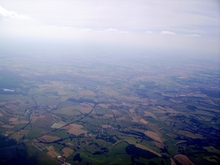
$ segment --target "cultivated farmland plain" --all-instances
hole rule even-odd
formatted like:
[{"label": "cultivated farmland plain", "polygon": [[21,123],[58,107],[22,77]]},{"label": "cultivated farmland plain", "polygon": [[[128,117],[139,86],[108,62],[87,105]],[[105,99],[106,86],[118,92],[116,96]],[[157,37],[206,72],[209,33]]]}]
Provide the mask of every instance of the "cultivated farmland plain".
[{"label": "cultivated farmland plain", "polygon": [[59,56],[52,57],[38,55],[31,57],[1,56],[0,77],[0,164],[54,164],[62,164],[64,156],[67,163],[76,164],[152,164],[176,165],[183,164],[211,164],[216,165],[220,163],[220,133],[219,128],[220,120],[219,71],[217,65],[205,60],[194,60],[187,58],[165,57],[137,56],[133,57],[117,56],[108,57],[102,56],[93,57]]}]

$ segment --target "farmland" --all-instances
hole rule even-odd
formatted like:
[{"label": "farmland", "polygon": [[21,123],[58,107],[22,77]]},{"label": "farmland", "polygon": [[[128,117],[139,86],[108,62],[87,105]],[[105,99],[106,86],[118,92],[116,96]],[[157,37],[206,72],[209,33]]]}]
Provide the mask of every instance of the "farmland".
[{"label": "farmland", "polygon": [[0,164],[12,164],[17,161],[26,164],[61,164],[63,160],[57,156],[65,157],[67,162],[74,164],[80,163],[85,164],[164,164],[169,165],[190,164],[219,164],[220,160],[220,121],[219,68],[211,62],[194,60],[186,58],[180,59],[173,57],[166,58],[145,56],[137,57],[107,57],[103,56],[95,57],[58,56],[54,58],[47,56],[20,57],[12,56],[2,56],[0,70]]}]

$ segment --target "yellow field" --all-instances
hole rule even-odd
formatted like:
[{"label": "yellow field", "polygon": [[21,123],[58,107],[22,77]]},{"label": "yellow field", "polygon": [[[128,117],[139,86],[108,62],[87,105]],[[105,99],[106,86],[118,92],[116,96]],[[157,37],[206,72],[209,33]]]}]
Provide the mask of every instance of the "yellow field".
[{"label": "yellow field", "polygon": [[38,116],[33,116],[35,115],[31,114],[30,119],[31,123],[34,123],[38,118]]},{"label": "yellow field", "polygon": [[15,127],[11,125],[10,125],[2,125],[3,129],[4,128],[10,129]]},{"label": "yellow field", "polygon": [[114,146],[124,141],[122,140],[118,140],[113,144],[111,145]]},{"label": "yellow field", "polygon": [[12,134],[16,132],[14,131],[7,131],[4,133],[8,134]]},{"label": "yellow field", "polygon": [[61,155],[66,157],[66,158],[70,156],[68,155],[70,155],[75,151],[69,148],[66,147],[62,149],[63,155]]},{"label": "yellow field", "polygon": [[176,138],[178,136],[176,134],[168,133],[166,135],[172,138]]},{"label": "yellow field", "polygon": [[128,137],[120,136],[119,138],[123,139],[125,141],[130,144],[136,145],[137,140],[133,137]]},{"label": "yellow field", "polygon": [[40,115],[39,118],[45,118],[47,116],[43,115]]},{"label": "yellow field", "polygon": [[140,121],[142,123],[146,125],[147,124],[149,123],[145,120],[141,118]]},{"label": "yellow field", "polygon": [[169,100],[175,103],[182,103],[182,101],[179,101],[172,99]]},{"label": "yellow field", "polygon": [[159,120],[158,119],[153,113],[146,111],[144,112],[144,116],[149,116],[155,119],[155,120]]},{"label": "yellow field", "polygon": [[2,106],[8,103],[6,102],[0,102],[0,106]]},{"label": "yellow field", "polygon": [[92,109],[93,108],[90,104],[84,103],[80,103],[79,109],[81,113],[85,114],[89,113]]},{"label": "yellow field", "polygon": [[142,118],[136,116],[132,114],[129,114],[129,116],[133,119],[130,121],[137,123],[141,123],[146,125],[147,123],[148,125],[148,121],[147,121]]},{"label": "yellow field", "polygon": [[150,99],[151,104],[156,104],[158,100],[156,99]]},{"label": "yellow field", "polygon": [[113,90],[110,88],[103,88],[102,91],[104,93],[111,96],[119,96],[120,94],[114,90]]},{"label": "yellow field", "polygon": [[136,144],[136,147],[141,149],[146,150],[160,157],[161,157],[163,156],[159,153],[145,146],[140,144]]},{"label": "yellow field", "polygon": [[67,129],[70,134],[73,134],[77,136],[82,134],[86,134],[88,132],[82,129],[84,127],[82,125],[76,124],[71,124],[69,125],[64,127],[63,129]]},{"label": "yellow field", "polygon": [[59,95],[66,95],[66,91],[62,89],[58,89],[57,91]]},{"label": "yellow field", "polygon": [[89,90],[82,90],[78,92],[80,96],[89,96],[87,95],[92,96],[96,96],[96,95],[93,91]]},{"label": "yellow field", "polygon": [[13,122],[18,120],[20,118],[11,118],[10,117],[9,122]]},{"label": "yellow field", "polygon": [[113,114],[105,114],[104,116],[107,118],[113,118]]},{"label": "yellow field", "polygon": [[54,158],[55,158],[60,155],[55,151],[55,150],[53,146],[51,146],[47,147],[48,152],[47,153],[47,154]]},{"label": "yellow field", "polygon": [[77,113],[78,115],[79,113],[77,109],[76,111],[77,107],[75,106],[70,106],[68,107],[67,107],[54,111],[56,113],[69,115],[73,115]]},{"label": "yellow field", "polygon": [[119,116],[121,116],[121,112],[117,110],[112,110],[112,111],[116,117]]},{"label": "yellow field", "polygon": [[50,81],[50,83],[48,84],[38,84],[39,88],[42,90],[51,89],[55,89],[60,88],[65,85],[61,82],[55,81]]},{"label": "yellow field", "polygon": [[18,121],[14,121],[9,124],[12,124],[17,125],[22,124],[26,124],[30,122],[26,120],[16,120]]},{"label": "yellow field", "polygon": [[175,161],[171,158],[170,157],[171,165],[176,165]]},{"label": "yellow field", "polygon": [[110,126],[108,124],[104,124],[103,123],[102,128],[108,128]]},{"label": "yellow field", "polygon": [[129,112],[133,114],[135,113],[135,110],[134,109],[130,109]]},{"label": "yellow field", "polygon": [[176,143],[174,144],[176,145],[187,142],[186,140],[182,140]]},{"label": "yellow field", "polygon": [[103,108],[108,108],[109,105],[110,107],[110,104],[99,104],[97,105]]},{"label": "yellow field", "polygon": [[20,139],[30,131],[27,130],[21,130],[15,133],[11,136],[10,137],[16,140],[19,140]]},{"label": "yellow field", "polygon": [[122,121],[128,119],[124,116],[122,116],[115,119],[118,121]]},{"label": "yellow field", "polygon": [[19,107],[15,105],[11,104],[7,105],[5,105],[6,108],[12,110],[12,111],[16,111]]},{"label": "yellow field", "polygon": [[132,117],[132,122],[140,123],[139,122],[139,118],[137,117]]},{"label": "yellow field", "polygon": [[148,101],[145,99],[140,99],[139,97],[135,96],[121,96],[121,99],[125,100],[124,99],[128,102],[132,102],[135,101],[143,103],[144,105],[148,104]]},{"label": "yellow field", "polygon": [[153,141],[152,144],[153,144],[157,147],[161,149],[163,149],[164,148],[164,144],[162,143],[158,143],[160,142]]},{"label": "yellow field", "polygon": [[51,127],[52,128],[60,128],[64,126],[65,124],[66,126],[66,122],[60,121],[58,123],[54,123]]},{"label": "yellow field", "polygon": [[208,146],[210,147],[202,147],[205,149],[209,152],[220,154],[220,151],[213,146]]},{"label": "yellow field", "polygon": [[150,131],[144,131],[144,134],[154,140],[158,142],[162,143],[162,141],[158,133]]},{"label": "yellow field", "polygon": [[180,164],[185,165],[195,165],[186,155],[178,154],[174,156],[174,159],[178,161]]},{"label": "yellow field", "polygon": [[60,138],[56,136],[44,135],[39,138],[38,139],[39,141],[46,142],[53,142],[59,140]]},{"label": "yellow field", "polygon": [[177,133],[179,134],[193,139],[203,139],[203,136],[199,134],[194,134],[188,131],[182,131],[182,130]]},{"label": "yellow field", "polygon": [[181,113],[172,108],[166,108],[168,107],[164,108],[166,107],[157,106],[158,110],[162,110],[160,111],[166,113],[167,112],[175,114],[173,113],[177,114]]},{"label": "yellow field", "polygon": [[42,144],[44,143],[39,143],[38,142],[34,143],[31,143],[40,150],[42,151],[46,149],[46,145]]},{"label": "yellow field", "polygon": [[65,145],[72,147],[74,145],[70,142],[64,144],[67,144]]}]

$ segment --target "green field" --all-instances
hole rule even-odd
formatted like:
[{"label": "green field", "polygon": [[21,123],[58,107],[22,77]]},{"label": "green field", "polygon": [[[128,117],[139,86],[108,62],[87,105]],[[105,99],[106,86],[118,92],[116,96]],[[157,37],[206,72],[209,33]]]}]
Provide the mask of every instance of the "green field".
[{"label": "green field", "polygon": [[[180,62],[176,59],[164,60],[158,57],[146,58],[142,57],[139,61],[135,62],[133,58],[125,59],[121,57],[120,61],[114,57],[109,61],[105,57],[91,58],[64,57],[57,60],[51,58],[35,57],[31,60],[27,58],[8,57],[7,62],[1,64],[0,69],[0,156],[0,164],[12,164],[16,162],[25,162],[22,164],[61,164],[64,159],[64,148],[72,152],[66,157],[66,161],[72,164],[160,164],[171,165],[171,158],[177,164],[181,164],[180,159],[181,155],[186,162],[188,157],[194,164],[219,164],[220,160],[220,126],[220,120],[219,105],[220,101],[218,81],[219,77],[215,66],[204,61],[200,68],[196,66],[201,62],[184,60]],[[37,67],[40,62],[42,67]],[[154,64],[154,60],[159,62]],[[14,67],[9,66],[9,62]]]}]

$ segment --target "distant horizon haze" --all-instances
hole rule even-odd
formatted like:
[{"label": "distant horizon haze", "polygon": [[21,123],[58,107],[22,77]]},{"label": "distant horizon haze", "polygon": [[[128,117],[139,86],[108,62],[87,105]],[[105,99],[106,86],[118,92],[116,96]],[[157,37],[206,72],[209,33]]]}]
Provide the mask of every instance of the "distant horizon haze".
[{"label": "distant horizon haze", "polygon": [[204,1],[144,1],[140,0],[136,1],[101,1],[97,0],[93,1],[23,1],[10,1],[2,0],[0,3],[0,54],[34,54],[39,53],[50,54],[57,53],[72,54],[87,55],[103,53],[107,55],[122,54],[134,55],[138,53],[146,55],[150,52],[157,52],[162,54],[172,54],[178,56],[191,56],[219,59],[220,51],[220,4],[218,0]]}]

